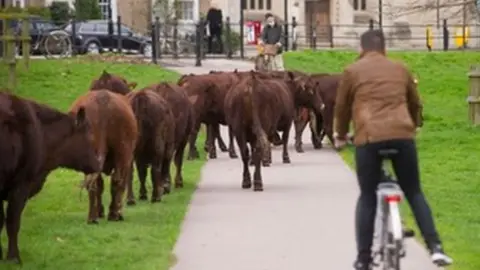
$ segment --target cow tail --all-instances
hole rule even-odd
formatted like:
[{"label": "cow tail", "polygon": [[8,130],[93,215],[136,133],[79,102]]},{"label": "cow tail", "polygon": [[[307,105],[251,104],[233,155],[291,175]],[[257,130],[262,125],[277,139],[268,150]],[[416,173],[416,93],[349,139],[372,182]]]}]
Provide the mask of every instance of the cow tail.
[{"label": "cow tail", "polygon": [[267,135],[264,130],[260,118],[260,114],[258,109],[261,105],[258,101],[255,96],[255,92],[254,90],[256,86],[256,81],[255,74],[252,70],[251,74],[252,78],[252,83],[250,88],[248,89],[250,97],[251,103],[251,111],[253,128],[253,132],[257,138],[257,141],[262,151],[262,157],[267,157],[269,154],[269,148],[270,144]]},{"label": "cow tail", "polygon": [[131,101],[131,105],[132,109],[134,112],[138,125],[138,129],[140,132],[140,134],[147,134],[151,132],[152,124],[149,115],[148,110],[150,101],[149,100],[148,96],[144,93],[139,93],[135,95]]}]

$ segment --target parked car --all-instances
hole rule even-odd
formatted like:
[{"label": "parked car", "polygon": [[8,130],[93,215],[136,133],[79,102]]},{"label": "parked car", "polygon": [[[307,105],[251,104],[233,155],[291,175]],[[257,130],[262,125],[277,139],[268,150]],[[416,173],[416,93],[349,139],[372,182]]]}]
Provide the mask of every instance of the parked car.
[{"label": "parked car", "polygon": [[[57,26],[50,20],[45,19],[39,16],[32,15],[28,17],[29,27],[29,35],[31,39],[31,54],[43,54],[45,47],[45,39],[51,32],[56,30],[60,30],[61,28]],[[10,22],[15,34],[16,35],[20,36],[22,31],[22,27],[23,21],[14,20]],[[22,46],[20,41],[17,46],[18,54],[21,54]]]},{"label": "parked car", "polygon": [[[113,32],[114,34],[112,38],[108,35],[108,20],[90,20],[88,21],[75,22],[75,27],[76,37],[74,38],[74,43],[78,53],[101,53],[109,50],[110,48],[117,49],[118,37],[117,24],[113,23]],[[151,38],[136,33],[123,24],[121,27],[122,52],[138,53],[146,55],[151,55],[152,47]],[[65,26],[64,30],[72,36],[72,23],[70,23]]]}]

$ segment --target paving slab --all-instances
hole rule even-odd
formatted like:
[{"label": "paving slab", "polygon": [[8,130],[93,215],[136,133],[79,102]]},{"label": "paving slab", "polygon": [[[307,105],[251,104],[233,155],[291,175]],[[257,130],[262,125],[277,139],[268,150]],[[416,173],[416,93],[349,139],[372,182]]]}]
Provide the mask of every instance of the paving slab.
[{"label": "paving slab", "polygon": [[[281,147],[275,147],[272,154],[273,162],[271,167],[263,168],[264,192],[257,192],[241,189],[242,173],[242,164],[240,159],[230,159],[227,153],[218,152],[218,159],[208,161],[202,171],[201,180],[193,197],[174,250],[177,263],[170,270],[312,270],[316,269],[329,270],[353,269],[352,265],[355,257],[354,211],[359,192],[354,174],[334,150],[328,148],[314,150],[309,140],[310,136],[308,128],[303,135],[305,153],[297,153],[290,147],[291,164],[281,164]],[[403,261],[402,269],[415,270],[428,270],[439,269],[430,263],[428,253],[420,244],[413,240],[406,240],[407,256]],[[222,126],[221,131],[223,139],[228,139],[227,129]],[[232,64],[227,66],[227,70],[233,69]],[[190,72],[180,68],[178,72]],[[239,64],[239,68],[245,67]]]}]

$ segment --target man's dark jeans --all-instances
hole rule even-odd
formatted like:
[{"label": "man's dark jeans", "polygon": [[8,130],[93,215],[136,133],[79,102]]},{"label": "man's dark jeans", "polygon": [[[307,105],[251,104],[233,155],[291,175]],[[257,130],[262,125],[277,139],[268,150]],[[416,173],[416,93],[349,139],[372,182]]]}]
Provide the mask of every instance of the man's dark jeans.
[{"label": "man's dark jeans", "polygon": [[[221,27],[217,27],[211,26],[210,29],[210,35],[208,38],[208,53],[219,53],[219,54],[223,53],[223,48],[222,33],[222,29]],[[216,41],[215,45],[213,41],[215,37]]]},{"label": "man's dark jeans", "polygon": [[390,140],[376,143],[370,143],[356,147],[356,151],[355,155],[356,163],[357,177],[361,193],[357,203],[356,212],[356,236],[358,253],[359,259],[365,261],[370,260],[371,256],[371,248],[373,240],[374,224],[377,203],[376,190],[377,186],[382,178],[382,157],[377,153],[382,149],[395,149],[399,152],[392,157],[392,164],[400,186],[404,194],[410,205],[416,220],[427,246],[430,248],[434,245],[440,244],[440,240],[434,224],[430,208],[423,194],[420,184],[417,152],[414,140]]}]

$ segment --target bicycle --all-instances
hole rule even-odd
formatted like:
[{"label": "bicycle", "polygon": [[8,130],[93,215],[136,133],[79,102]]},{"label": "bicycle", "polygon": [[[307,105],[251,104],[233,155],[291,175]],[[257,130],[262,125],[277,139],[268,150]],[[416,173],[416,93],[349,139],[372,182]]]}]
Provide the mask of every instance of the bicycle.
[{"label": "bicycle", "polygon": [[[377,188],[377,210],[375,226],[375,230],[379,238],[378,249],[374,254],[373,266],[378,266],[382,265],[382,269],[387,270],[400,270],[400,259],[406,256],[406,252],[403,244],[403,240],[414,236],[414,231],[404,231],[399,208],[399,204],[403,199],[403,193],[400,187],[393,177],[386,168],[385,159],[390,159],[399,152],[395,149],[383,149],[378,152],[384,162],[382,169],[385,177]],[[375,257],[380,258],[380,262],[375,262]]]},{"label": "bicycle", "polygon": [[257,46],[258,54],[256,58],[255,59],[255,69],[259,71],[271,71],[275,70],[274,63],[274,57],[277,55],[278,47],[277,45],[263,44]]}]

